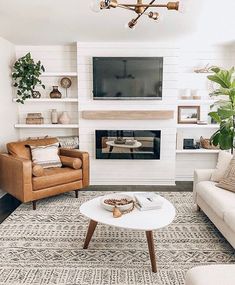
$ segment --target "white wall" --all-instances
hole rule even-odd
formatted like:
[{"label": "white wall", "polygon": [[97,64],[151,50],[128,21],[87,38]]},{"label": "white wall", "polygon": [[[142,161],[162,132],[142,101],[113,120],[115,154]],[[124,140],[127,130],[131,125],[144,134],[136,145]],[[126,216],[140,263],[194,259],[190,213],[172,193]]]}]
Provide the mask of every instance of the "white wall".
[{"label": "white wall", "polygon": [[5,144],[10,141],[14,140],[18,138],[17,132],[14,127],[14,125],[17,120],[17,109],[16,104],[12,102],[13,95],[12,94],[12,77],[11,79],[12,65],[15,60],[15,49],[14,45],[2,38],[0,38],[0,151],[5,151]]}]

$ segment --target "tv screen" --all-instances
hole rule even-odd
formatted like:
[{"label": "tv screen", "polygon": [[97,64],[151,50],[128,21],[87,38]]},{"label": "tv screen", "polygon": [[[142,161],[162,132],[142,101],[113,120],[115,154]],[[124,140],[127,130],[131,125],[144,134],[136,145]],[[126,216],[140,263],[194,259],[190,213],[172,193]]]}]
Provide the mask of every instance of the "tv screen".
[{"label": "tv screen", "polygon": [[158,100],[162,99],[162,89],[163,67],[163,57],[93,57],[93,93],[94,99],[104,100],[125,99],[151,99]]}]

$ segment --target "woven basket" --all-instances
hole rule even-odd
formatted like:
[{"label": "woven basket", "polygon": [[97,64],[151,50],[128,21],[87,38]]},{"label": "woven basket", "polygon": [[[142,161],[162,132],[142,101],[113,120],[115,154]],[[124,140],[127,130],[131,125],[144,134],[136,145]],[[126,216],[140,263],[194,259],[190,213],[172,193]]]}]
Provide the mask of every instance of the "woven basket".
[{"label": "woven basket", "polygon": [[210,139],[206,139],[201,136],[200,139],[200,144],[202,148],[207,149],[219,149],[219,148],[218,146],[214,146],[210,141]]}]

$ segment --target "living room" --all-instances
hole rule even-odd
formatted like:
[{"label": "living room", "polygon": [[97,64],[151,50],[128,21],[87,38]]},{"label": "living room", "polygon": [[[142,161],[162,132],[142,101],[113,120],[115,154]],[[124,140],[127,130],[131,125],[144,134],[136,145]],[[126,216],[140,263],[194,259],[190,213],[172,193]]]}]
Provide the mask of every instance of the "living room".
[{"label": "living room", "polygon": [[104,1],[95,0],[91,1],[72,0],[67,3],[60,1],[28,1],[0,0],[0,96],[1,100],[0,129],[0,284],[87,284],[144,285],[150,284],[169,285],[231,285],[235,284],[235,159],[233,155],[235,131],[235,39],[233,31],[235,2],[226,0],[221,4],[211,0],[180,0],[176,2],[142,0]]}]

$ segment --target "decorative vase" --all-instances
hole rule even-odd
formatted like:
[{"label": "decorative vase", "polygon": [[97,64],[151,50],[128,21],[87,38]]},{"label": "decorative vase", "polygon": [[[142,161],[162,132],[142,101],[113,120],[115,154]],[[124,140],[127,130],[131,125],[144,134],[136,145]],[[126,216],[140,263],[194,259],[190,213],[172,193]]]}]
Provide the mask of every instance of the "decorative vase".
[{"label": "decorative vase", "polygon": [[60,117],[59,118],[59,123],[62,124],[69,124],[71,119],[70,118],[67,111],[64,111]]},{"label": "decorative vase", "polygon": [[53,89],[50,93],[50,98],[56,98],[60,99],[62,96],[61,92],[58,90],[58,86],[53,86]]},{"label": "decorative vase", "polygon": [[51,114],[51,120],[52,124],[58,124],[58,114],[56,109],[52,109]]},{"label": "decorative vase", "polygon": [[38,91],[33,90],[32,93],[32,97],[36,99],[42,98],[41,97],[41,93]]}]

